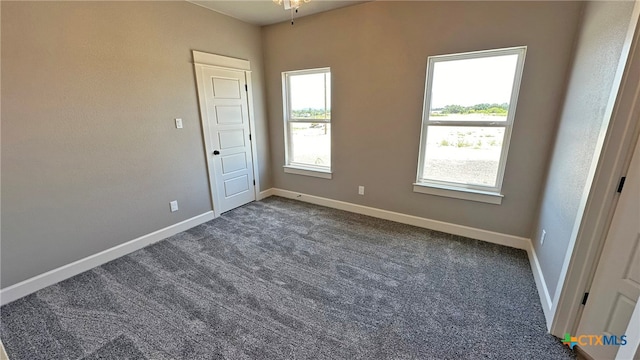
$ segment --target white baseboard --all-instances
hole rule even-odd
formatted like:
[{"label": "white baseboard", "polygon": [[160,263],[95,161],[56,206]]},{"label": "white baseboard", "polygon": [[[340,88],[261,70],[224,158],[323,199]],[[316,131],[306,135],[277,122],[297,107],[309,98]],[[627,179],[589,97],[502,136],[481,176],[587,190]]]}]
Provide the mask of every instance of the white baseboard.
[{"label": "white baseboard", "polygon": [[213,210],[183,221],[108,249],[47,272],[28,279],[16,284],[0,290],[0,305],[4,305],[49,286],[123,256],[164,239],[213,219],[214,215]]},{"label": "white baseboard", "polygon": [[[545,316],[549,327],[551,315],[551,300],[537,257],[529,239],[430,219],[325,198],[274,188],[260,192],[258,201],[274,195],[383,219],[475,239],[528,251],[529,259]],[[127,242],[47,272],[0,290],[0,305],[4,305],[39,290],[98,266],[203,223],[211,220],[215,217],[212,211],[205,213]]]},{"label": "white baseboard", "polygon": [[531,268],[543,310],[548,331],[550,331],[553,318],[552,305],[553,303],[544,278],[538,258],[531,242],[527,251]]},{"label": "white baseboard", "polygon": [[0,360],[8,360],[8,356],[7,355],[3,345],[1,341],[0,342]]},{"label": "white baseboard", "polygon": [[528,251],[530,247],[530,240],[526,238],[460,225],[414,216],[360,205],[296,192],[274,188],[272,188],[272,195],[298,200],[328,207],[401,223],[443,232],[475,239]]},{"label": "white baseboard", "polygon": [[258,195],[256,200],[259,201],[268,197],[273,196],[273,192],[274,190],[275,189],[271,188],[264,191],[261,191]]}]

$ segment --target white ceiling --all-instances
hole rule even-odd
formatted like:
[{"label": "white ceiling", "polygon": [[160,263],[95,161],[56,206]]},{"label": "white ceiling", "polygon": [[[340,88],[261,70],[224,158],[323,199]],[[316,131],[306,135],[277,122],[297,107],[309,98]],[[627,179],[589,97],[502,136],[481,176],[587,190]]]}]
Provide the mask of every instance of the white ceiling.
[{"label": "white ceiling", "polygon": [[[254,25],[267,25],[291,20],[291,14],[289,10],[284,10],[283,5],[278,5],[271,0],[237,0],[233,1],[219,0],[186,0],[190,2]],[[296,19],[309,15],[357,4],[372,0],[312,0],[301,5],[298,12],[295,16]]]}]

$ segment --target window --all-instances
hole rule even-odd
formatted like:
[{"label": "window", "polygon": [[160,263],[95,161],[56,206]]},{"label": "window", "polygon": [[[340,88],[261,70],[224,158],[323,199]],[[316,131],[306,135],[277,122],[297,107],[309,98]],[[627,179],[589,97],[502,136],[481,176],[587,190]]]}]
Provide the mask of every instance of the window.
[{"label": "window", "polygon": [[428,57],[428,62],[418,169],[413,191],[498,204],[503,200],[500,194],[524,60],[526,47],[512,48]]},{"label": "window", "polygon": [[283,72],[283,86],[285,137],[285,172],[325,178],[331,178],[331,74],[329,68]]}]

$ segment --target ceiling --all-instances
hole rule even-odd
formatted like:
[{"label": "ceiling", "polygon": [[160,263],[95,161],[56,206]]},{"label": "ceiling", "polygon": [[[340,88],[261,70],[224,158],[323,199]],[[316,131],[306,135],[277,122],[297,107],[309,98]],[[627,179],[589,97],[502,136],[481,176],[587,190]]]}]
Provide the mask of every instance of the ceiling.
[{"label": "ceiling", "polygon": [[[207,0],[186,0],[192,3],[229,16],[254,25],[268,25],[291,20],[291,15],[290,11],[284,9],[283,5],[278,5],[271,0],[237,0],[233,1]],[[301,5],[298,12],[295,16],[296,19],[305,16],[361,3],[372,0],[312,0]]]}]

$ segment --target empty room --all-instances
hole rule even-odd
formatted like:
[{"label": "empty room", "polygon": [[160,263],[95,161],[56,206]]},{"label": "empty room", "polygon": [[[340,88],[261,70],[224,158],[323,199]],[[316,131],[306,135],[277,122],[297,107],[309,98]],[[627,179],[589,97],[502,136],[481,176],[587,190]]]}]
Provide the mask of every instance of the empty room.
[{"label": "empty room", "polygon": [[640,359],[640,56],[640,1],[341,1],[313,0],[209,1],[1,1],[0,11],[0,359]]}]

